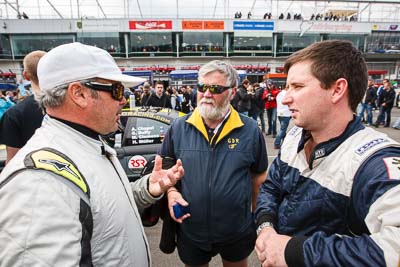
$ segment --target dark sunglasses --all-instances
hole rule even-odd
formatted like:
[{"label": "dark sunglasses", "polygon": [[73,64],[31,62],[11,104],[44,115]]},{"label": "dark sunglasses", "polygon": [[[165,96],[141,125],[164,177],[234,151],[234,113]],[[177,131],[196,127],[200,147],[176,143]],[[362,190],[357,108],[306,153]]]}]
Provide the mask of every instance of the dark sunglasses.
[{"label": "dark sunglasses", "polygon": [[220,94],[227,90],[231,88],[232,87],[226,86],[214,85],[198,84],[197,87],[198,91],[202,92],[200,93],[205,93],[208,89],[210,93],[215,94]]},{"label": "dark sunglasses", "polygon": [[86,82],[82,84],[89,88],[94,90],[101,91],[110,92],[112,96],[112,98],[118,101],[121,101],[124,97],[124,86],[120,83],[113,83],[107,84],[95,82]]}]

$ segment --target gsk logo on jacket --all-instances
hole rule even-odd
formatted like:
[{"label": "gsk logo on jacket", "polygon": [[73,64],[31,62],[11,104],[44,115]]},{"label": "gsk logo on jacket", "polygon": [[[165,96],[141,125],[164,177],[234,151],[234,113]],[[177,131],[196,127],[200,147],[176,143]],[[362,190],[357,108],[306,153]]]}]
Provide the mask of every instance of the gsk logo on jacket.
[{"label": "gsk logo on jacket", "polygon": [[239,144],[240,140],[239,138],[228,138],[227,142],[228,144],[229,149],[234,150],[232,149],[236,149],[234,148]]}]

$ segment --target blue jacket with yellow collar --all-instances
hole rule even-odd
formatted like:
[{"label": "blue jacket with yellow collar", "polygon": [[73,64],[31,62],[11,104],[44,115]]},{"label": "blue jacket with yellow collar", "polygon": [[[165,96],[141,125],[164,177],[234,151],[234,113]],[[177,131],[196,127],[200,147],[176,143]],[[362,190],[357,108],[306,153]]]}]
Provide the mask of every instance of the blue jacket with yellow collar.
[{"label": "blue jacket with yellow collar", "polygon": [[264,139],[255,120],[241,115],[231,107],[230,114],[215,134],[210,138],[202,119],[197,109],[192,113],[175,120],[166,134],[161,150],[161,155],[181,159],[185,170],[185,174],[182,180],[182,196],[190,205],[190,217],[184,221],[180,228],[182,233],[196,243],[206,245],[211,243],[233,241],[241,237],[249,228],[254,226],[251,211],[251,204],[252,188],[251,173],[263,173],[267,168],[268,164]]}]

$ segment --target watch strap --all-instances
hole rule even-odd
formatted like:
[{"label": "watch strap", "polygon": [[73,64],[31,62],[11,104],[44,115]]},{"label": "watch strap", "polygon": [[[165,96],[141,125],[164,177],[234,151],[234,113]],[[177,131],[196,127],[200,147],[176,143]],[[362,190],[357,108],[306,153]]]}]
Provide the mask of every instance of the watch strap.
[{"label": "watch strap", "polygon": [[258,236],[262,229],[266,228],[267,227],[274,227],[273,223],[269,222],[262,222],[264,223],[260,224],[256,230],[257,236]]}]

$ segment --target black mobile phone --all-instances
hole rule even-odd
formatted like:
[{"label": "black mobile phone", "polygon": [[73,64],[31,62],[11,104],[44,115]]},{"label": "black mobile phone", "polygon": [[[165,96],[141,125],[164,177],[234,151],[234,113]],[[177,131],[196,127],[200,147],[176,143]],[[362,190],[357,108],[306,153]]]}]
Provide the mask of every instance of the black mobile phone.
[{"label": "black mobile phone", "polygon": [[179,218],[186,214],[190,212],[190,210],[189,206],[183,206],[178,203],[177,203],[173,205],[173,209],[175,218]]}]

